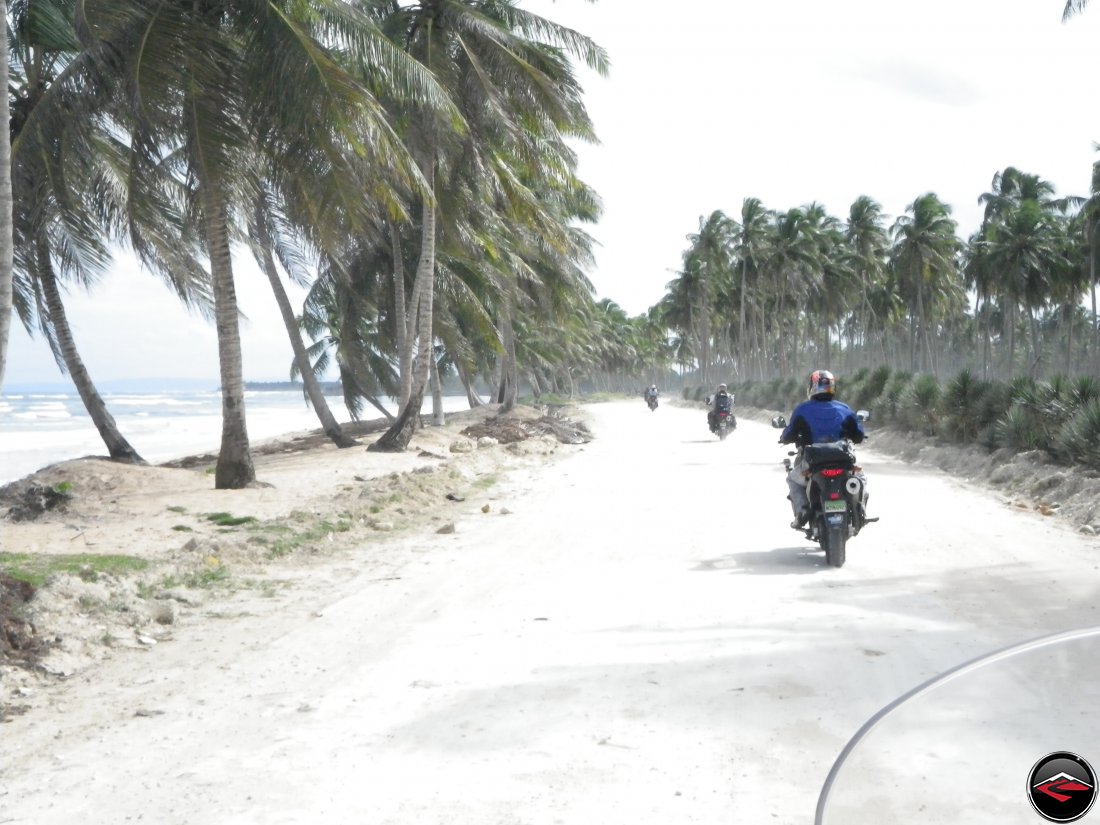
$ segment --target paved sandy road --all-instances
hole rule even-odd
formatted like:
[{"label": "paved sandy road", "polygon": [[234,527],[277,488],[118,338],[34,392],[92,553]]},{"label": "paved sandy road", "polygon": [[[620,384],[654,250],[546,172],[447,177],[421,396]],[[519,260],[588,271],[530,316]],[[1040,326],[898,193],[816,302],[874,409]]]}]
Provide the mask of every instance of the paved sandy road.
[{"label": "paved sandy road", "polygon": [[371,825],[542,825],[811,822],[818,788],[839,748],[870,714],[923,679],[980,653],[1042,632],[1096,623],[1097,543],[1038,516],[1011,511],[987,493],[860,451],[872,484],[871,507],[882,519],[849,544],[848,565],[836,571],[787,524],[790,518],[774,431],[747,421],[723,444],[707,433],[702,412],[664,405],[653,414],[639,401],[590,406],[598,438],[575,454],[528,477],[509,477],[491,495],[514,514],[485,519],[471,501],[453,536],[424,535],[395,549],[390,575],[357,575],[355,558],[339,561],[277,615],[209,624],[157,649],[137,673],[133,656],[111,661],[67,700],[66,713],[35,721],[0,757],[0,823],[367,823]]}]

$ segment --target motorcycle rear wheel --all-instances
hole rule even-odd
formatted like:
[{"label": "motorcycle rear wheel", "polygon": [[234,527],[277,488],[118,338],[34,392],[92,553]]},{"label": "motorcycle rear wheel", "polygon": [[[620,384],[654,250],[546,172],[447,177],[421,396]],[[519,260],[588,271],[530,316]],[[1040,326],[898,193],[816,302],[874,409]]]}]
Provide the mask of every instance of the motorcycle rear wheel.
[{"label": "motorcycle rear wheel", "polygon": [[839,568],[843,566],[846,560],[847,526],[828,526],[823,516],[820,523],[820,544],[825,551],[827,564],[833,567]]}]

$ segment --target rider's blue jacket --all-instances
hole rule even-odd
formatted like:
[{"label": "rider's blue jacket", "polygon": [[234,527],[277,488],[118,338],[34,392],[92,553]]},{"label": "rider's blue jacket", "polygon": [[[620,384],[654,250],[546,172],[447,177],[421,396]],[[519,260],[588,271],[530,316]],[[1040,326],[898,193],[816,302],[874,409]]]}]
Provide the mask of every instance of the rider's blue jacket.
[{"label": "rider's blue jacket", "polygon": [[861,424],[850,407],[842,402],[831,399],[810,399],[796,407],[787,426],[780,437],[780,443],[787,444],[794,443],[802,446],[807,444],[837,441],[842,438],[848,438],[855,443],[860,443],[865,435]]}]

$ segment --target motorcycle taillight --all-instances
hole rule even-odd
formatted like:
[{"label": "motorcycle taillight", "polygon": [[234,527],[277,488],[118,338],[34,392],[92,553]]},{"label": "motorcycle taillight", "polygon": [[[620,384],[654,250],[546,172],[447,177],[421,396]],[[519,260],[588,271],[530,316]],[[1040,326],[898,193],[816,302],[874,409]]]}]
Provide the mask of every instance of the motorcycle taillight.
[{"label": "motorcycle taillight", "polygon": [[845,470],[841,468],[830,468],[821,470],[821,473],[823,476],[831,478],[840,476],[844,474]]}]

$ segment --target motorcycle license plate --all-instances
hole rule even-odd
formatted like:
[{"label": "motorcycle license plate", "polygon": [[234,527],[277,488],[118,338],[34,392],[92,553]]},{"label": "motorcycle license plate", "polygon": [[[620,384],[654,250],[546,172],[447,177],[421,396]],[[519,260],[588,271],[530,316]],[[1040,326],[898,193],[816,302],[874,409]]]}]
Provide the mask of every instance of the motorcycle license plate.
[{"label": "motorcycle license plate", "polygon": [[847,502],[843,500],[826,500],[822,502],[824,513],[842,513],[847,511]]}]

